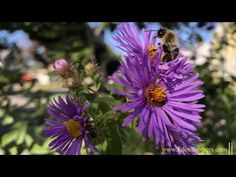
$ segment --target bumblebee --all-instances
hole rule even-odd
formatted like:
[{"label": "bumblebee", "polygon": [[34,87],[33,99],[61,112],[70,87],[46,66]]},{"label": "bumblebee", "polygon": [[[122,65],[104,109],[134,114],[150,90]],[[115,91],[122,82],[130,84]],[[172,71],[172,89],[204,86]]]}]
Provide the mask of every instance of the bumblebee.
[{"label": "bumblebee", "polygon": [[152,31],[156,31],[156,36],[155,34],[154,38],[160,38],[160,43],[157,44],[160,45],[161,45],[163,49],[163,53],[161,57],[161,61],[163,62],[167,62],[172,61],[179,55],[179,46],[181,45],[186,47],[190,47],[186,45],[186,42],[178,38],[174,32],[174,31],[171,30],[167,28],[161,28],[158,30],[149,30]]}]

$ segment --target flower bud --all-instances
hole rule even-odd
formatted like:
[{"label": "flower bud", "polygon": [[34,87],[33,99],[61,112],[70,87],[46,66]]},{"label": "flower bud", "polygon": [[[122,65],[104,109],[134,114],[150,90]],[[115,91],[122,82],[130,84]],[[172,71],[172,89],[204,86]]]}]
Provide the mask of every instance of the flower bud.
[{"label": "flower bud", "polygon": [[84,68],[84,69],[87,74],[91,74],[96,71],[97,65],[95,63],[91,62],[90,62],[86,64]]},{"label": "flower bud", "polygon": [[69,89],[73,89],[77,87],[78,85],[78,83],[76,79],[72,78],[66,78],[65,81],[66,88],[67,86]]},{"label": "flower bud", "polygon": [[68,62],[64,59],[59,59],[55,61],[54,60],[53,66],[54,70],[59,74],[64,74],[68,71],[69,71],[70,66]]}]

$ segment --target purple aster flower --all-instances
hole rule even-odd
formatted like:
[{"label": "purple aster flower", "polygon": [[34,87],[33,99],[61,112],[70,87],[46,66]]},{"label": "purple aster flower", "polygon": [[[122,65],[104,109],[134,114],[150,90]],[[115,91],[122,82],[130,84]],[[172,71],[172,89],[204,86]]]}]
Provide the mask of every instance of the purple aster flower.
[{"label": "purple aster flower", "polygon": [[[197,103],[198,100],[204,97],[203,92],[197,88],[203,84],[198,78],[198,74],[192,73],[193,65],[188,63],[187,62],[187,58],[180,55],[173,61],[162,64],[160,64],[162,49],[161,47],[157,48],[153,54],[153,50],[148,50],[150,47],[140,47],[138,39],[132,39],[131,31],[136,29],[134,25],[132,29],[128,28],[128,24],[122,24],[122,29],[120,26],[120,32],[124,41],[119,41],[127,53],[117,72],[110,77],[114,82],[126,88],[126,90],[119,90],[114,88],[113,91],[120,95],[126,96],[129,100],[129,103],[120,105],[114,108],[118,111],[125,111],[131,113],[123,120],[123,126],[125,126],[132,122],[138,116],[138,130],[142,135],[144,140],[154,137],[157,148],[173,148],[178,149],[185,148],[187,151],[176,151],[177,154],[195,154],[197,153],[193,147],[202,140],[196,135],[196,131],[200,123],[200,114],[205,106]],[[154,47],[151,41],[141,46],[146,46],[150,45]],[[134,47],[129,47],[130,43]],[[145,48],[147,53],[143,52]],[[133,55],[129,55],[128,53],[133,53]]]},{"label": "purple aster flower", "polygon": [[130,58],[136,58],[134,59],[146,57],[146,55],[150,55],[149,56],[152,61],[156,56],[157,52],[157,47],[155,46],[156,40],[154,37],[153,33],[149,32],[148,33],[148,29],[145,30],[143,29],[140,36],[137,28],[135,24],[133,23],[121,23],[117,28],[117,29],[114,36],[113,35],[114,40],[118,42],[119,45],[117,47],[123,51],[124,51],[126,55]]},{"label": "purple aster flower", "polygon": [[57,100],[55,99],[49,103],[48,111],[51,116],[55,118],[55,120],[46,119],[44,133],[46,137],[54,138],[54,140],[49,144],[50,148],[64,155],[79,155],[81,151],[82,143],[86,143],[84,144],[88,154],[88,149],[94,152],[98,151],[95,146],[91,144],[91,133],[89,129],[89,116],[84,112],[89,105],[89,103],[82,105],[78,103],[73,101],[68,95],[65,102],[60,96]]}]

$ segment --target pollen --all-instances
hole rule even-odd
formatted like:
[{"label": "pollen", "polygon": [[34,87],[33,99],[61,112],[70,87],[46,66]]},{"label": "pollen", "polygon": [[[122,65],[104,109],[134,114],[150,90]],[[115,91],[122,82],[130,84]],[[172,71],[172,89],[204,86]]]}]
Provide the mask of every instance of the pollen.
[{"label": "pollen", "polygon": [[165,89],[163,87],[156,85],[151,85],[153,86],[148,87],[144,92],[147,102],[151,104],[156,106],[160,106],[165,102],[167,98],[167,94]]},{"label": "pollen", "polygon": [[73,137],[78,138],[80,137],[82,133],[81,134],[80,128],[82,127],[80,123],[81,122],[76,121],[72,119],[69,119],[66,123],[66,127],[69,134],[70,135]]},{"label": "pollen", "polygon": [[155,57],[158,52],[158,50],[156,46],[155,45],[151,45],[148,47],[149,55],[149,56],[151,60]]}]

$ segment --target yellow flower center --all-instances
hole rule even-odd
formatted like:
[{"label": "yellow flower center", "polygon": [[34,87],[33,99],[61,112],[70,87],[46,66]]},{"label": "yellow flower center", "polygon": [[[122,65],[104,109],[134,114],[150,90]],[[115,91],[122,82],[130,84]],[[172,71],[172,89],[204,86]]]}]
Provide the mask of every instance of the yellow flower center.
[{"label": "yellow flower center", "polygon": [[160,106],[166,101],[167,95],[166,91],[163,87],[155,85],[153,85],[151,86],[146,89],[145,88],[144,94],[146,98],[148,103],[158,106]]},{"label": "yellow flower center", "polygon": [[155,45],[151,45],[148,47],[149,55],[149,56],[151,60],[155,57],[158,52],[158,50],[156,46]]},{"label": "yellow flower center", "polygon": [[66,127],[69,134],[70,135],[73,137],[78,138],[81,136],[80,128],[82,127],[80,123],[81,122],[76,121],[72,119],[69,119],[66,123]]}]

